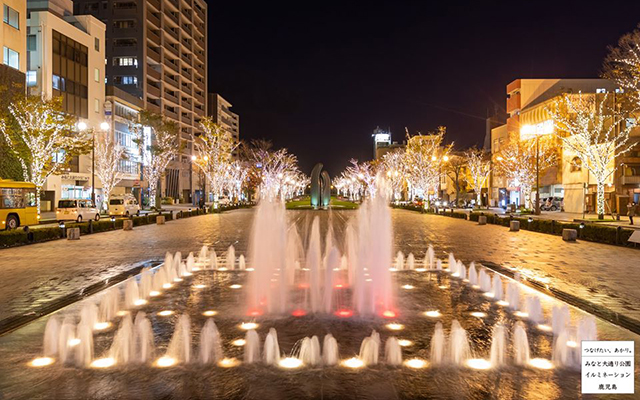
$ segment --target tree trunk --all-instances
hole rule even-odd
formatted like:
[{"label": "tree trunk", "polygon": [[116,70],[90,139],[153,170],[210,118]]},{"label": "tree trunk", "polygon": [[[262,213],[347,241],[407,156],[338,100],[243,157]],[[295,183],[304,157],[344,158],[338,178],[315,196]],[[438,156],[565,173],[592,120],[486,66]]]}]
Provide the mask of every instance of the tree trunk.
[{"label": "tree trunk", "polygon": [[605,198],[604,196],[605,186],[604,182],[597,181],[597,200],[596,198],[597,209],[598,219],[604,219],[605,209]]},{"label": "tree trunk", "polygon": [[153,179],[149,179],[149,207],[151,208],[156,207],[156,200],[157,184]]},{"label": "tree trunk", "polygon": [[36,186],[36,199],[37,215],[40,216],[41,212],[41,199],[40,201],[41,186]]}]

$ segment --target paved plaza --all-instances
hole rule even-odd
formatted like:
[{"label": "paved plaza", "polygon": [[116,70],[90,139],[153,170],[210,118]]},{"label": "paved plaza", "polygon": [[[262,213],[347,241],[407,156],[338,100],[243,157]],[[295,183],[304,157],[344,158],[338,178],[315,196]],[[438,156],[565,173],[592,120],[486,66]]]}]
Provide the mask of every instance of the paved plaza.
[{"label": "paved plaza", "polygon": [[[172,221],[163,226],[152,225],[137,227],[132,232],[116,231],[84,236],[78,241],[61,240],[21,247],[0,250],[0,319],[32,312],[45,303],[123,272],[136,262],[162,259],[166,251],[197,252],[204,242],[219,253],[224,253],[229,245],[235,245],[237,255],[246,253],[253,212],[245,209]],[[429,243],[433,243],[438,257],[445,258],[448,251],[467,263],[473,260],[512,265],[548,279],[557,287],[640,321],[640,275],[636,271],[640,266],[640,250],[586,242],[566,243],[560,237],[527,231],[509,232],[508,228],[492,225],[480,226],[468,221],[401,210],[392,210],[396,247],[406,253],[413,252],[420,261]],[[315,215],[321,215],[323,227],[331,217],[339,241],[346,222],[356,212],[352,211],[315,212],[311,211],[288,211],[289,215],[296,220],[302,235]]]}]

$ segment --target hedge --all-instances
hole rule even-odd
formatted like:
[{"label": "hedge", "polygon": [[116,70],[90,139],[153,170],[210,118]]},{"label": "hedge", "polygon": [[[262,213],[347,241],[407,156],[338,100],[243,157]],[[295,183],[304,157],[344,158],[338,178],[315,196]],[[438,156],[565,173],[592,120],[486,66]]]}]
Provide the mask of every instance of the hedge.
[{"label": "hedge", "polygon": [[511,220],[520,221],[520,229],[561,236],[563,229],[575,229],[578,233],[578,239],[600,243],[615,245],[631,246],[634,244],[628,241],[634,230],[593,223],[584,224],[584,228],[580,228],[580,223],[572,222],[562,222],[553,220],[541,219],[532,219],[530,223],[528,218],[512,217],[501,217],[496,214],[474,212],[468,217],[472,221],[478,221],[479,215],[485,215],[487,218],[487,223],[509,227]]}]

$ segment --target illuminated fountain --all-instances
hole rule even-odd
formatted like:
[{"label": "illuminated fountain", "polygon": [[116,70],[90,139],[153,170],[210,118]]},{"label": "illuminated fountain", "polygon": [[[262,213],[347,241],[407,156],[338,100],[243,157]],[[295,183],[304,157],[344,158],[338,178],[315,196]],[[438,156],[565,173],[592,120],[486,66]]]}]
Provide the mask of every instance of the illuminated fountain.
[{"label": "illuminated fountain", "polygon": [[203,364],[214,363],[216,364],[221,361],[224,357],[222,349],[220,335],[216,325],[213,319],[208,318],[203,327],[200,336],[200,360]]}]

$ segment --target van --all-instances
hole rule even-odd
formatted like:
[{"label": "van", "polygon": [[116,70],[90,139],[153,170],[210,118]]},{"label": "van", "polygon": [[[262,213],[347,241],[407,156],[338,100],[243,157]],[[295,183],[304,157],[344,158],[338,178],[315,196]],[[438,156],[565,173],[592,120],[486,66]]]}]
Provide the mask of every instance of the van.
[{"label": "van", "polygon": [[127,196],[125,197],[111,197],[109,200],[108,212],[110,216],[121,216],[140,215],[140,207],[135,197],[131,196]]},{"label": "van", "polygon": [[58,201],[58,206],[56,212],[56,221],[74,221],[78,222],[87,221],[93,219],[97,222],[100,218],[100,214],[98,209],[94,207],[91,200],[79,199],[62,199]]}]

